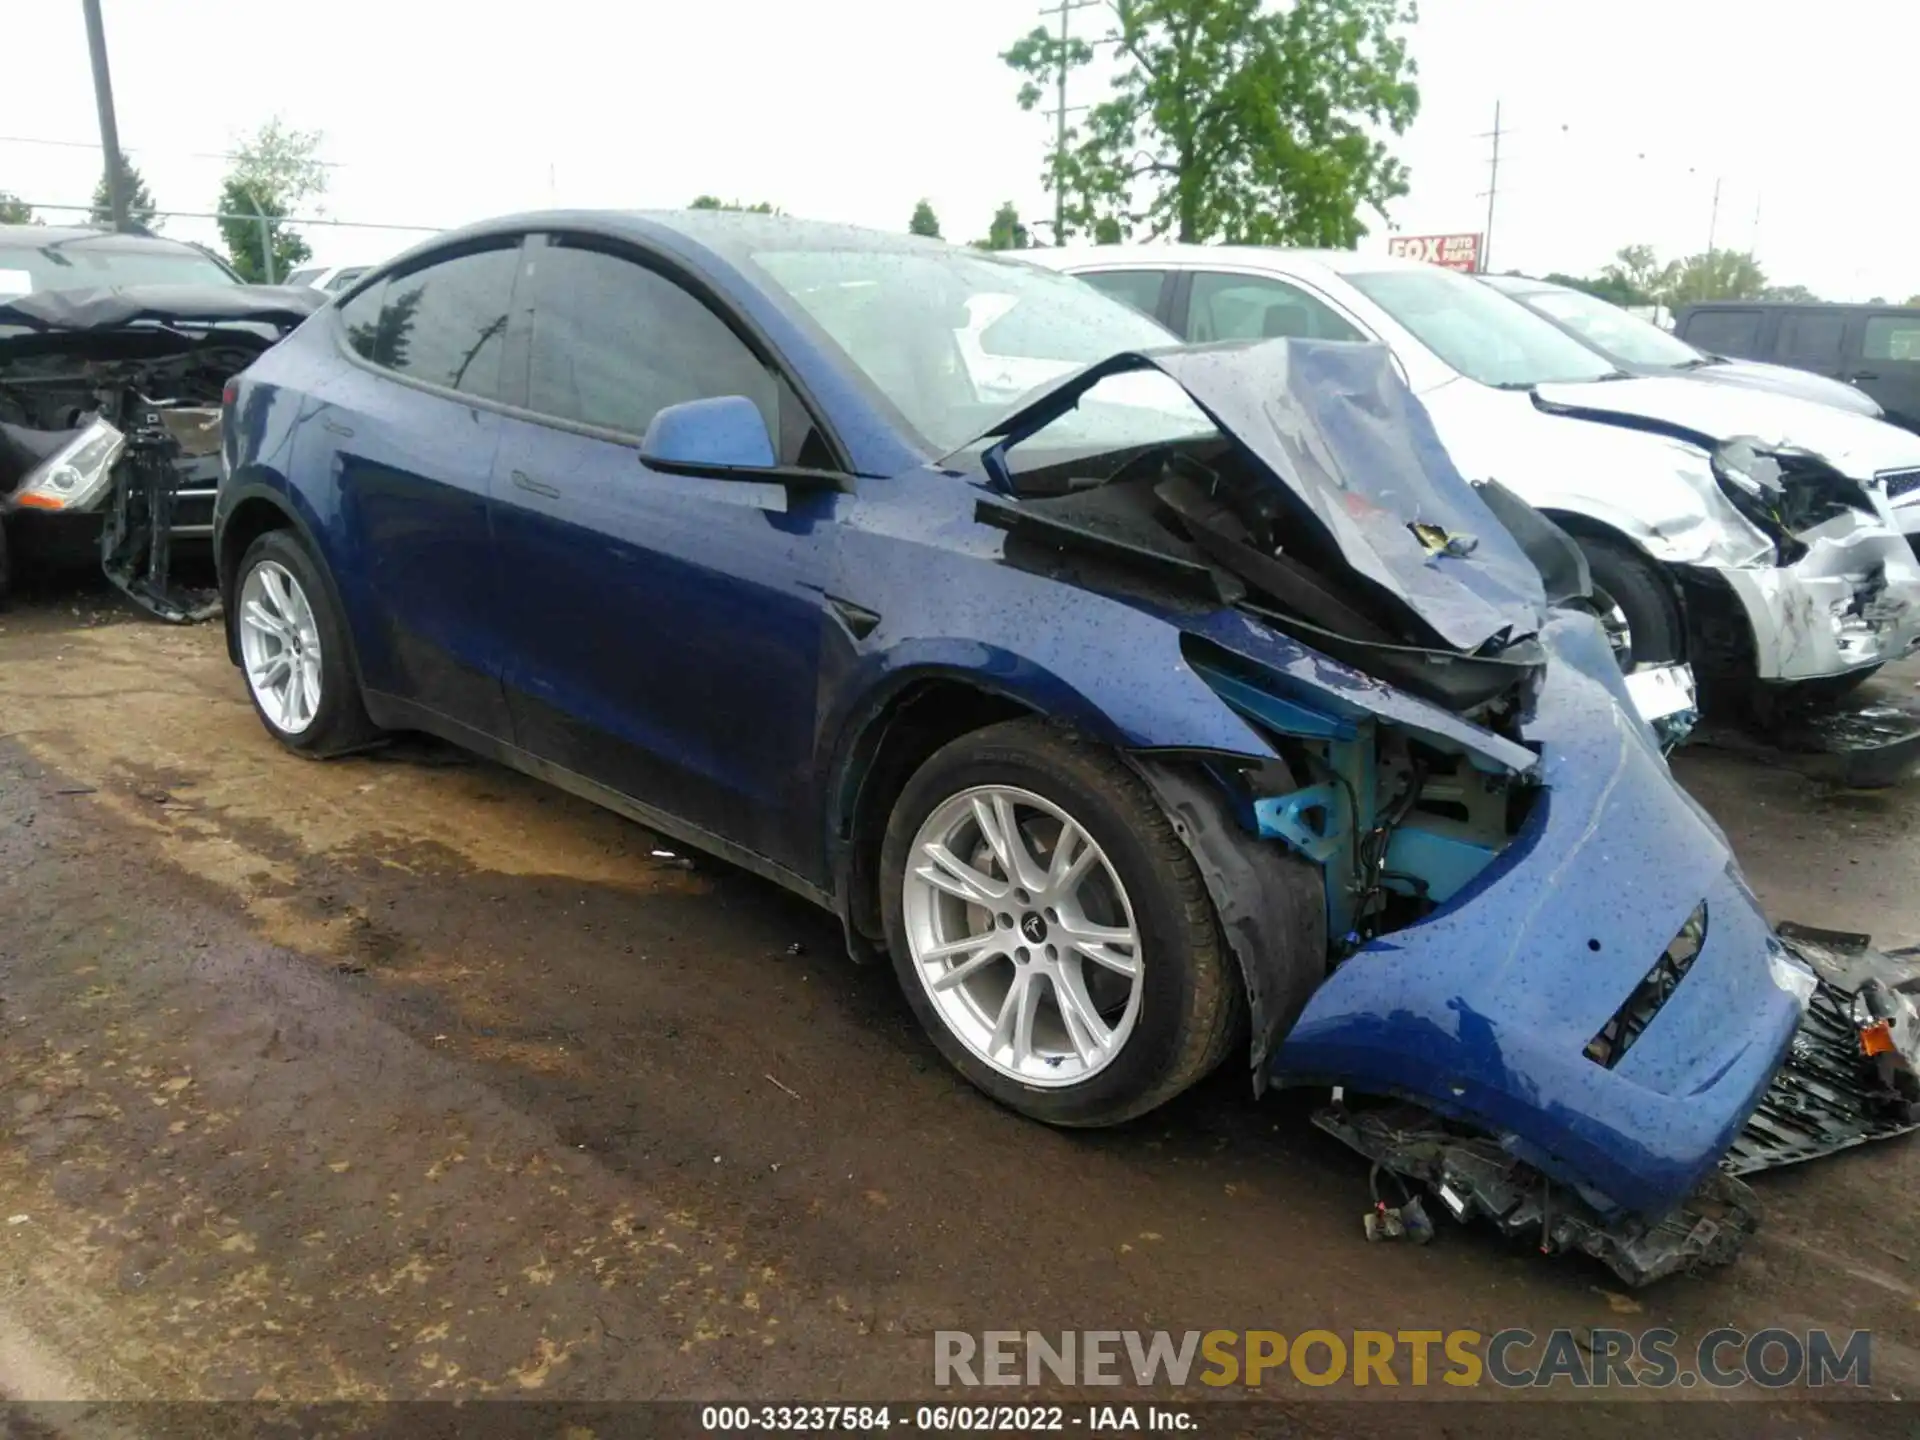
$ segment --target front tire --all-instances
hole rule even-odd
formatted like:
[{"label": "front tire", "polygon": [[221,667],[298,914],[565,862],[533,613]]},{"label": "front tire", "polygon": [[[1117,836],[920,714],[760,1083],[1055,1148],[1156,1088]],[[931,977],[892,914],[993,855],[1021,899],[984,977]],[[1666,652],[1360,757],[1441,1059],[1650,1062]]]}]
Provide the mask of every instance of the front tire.
[{"label": "front tire", "polygon": [[1684,659],[1685,626],[1671,588],[1656,564],[1621,543],[1583,535],[1577,540],[1587,559],[1592,581],[1594,601],[1621,670],[1628,673],[1642,666],[1677,663]]},{"label": "front tire", "polygon": [[1222,1062],[1239,1027],[1246,1002],[1194,862],[1144,784],[1111,753],[1042,720],[1020,720],[973,732],[943,747],[913,775],[894,806],[881,851],[883,912],[891,957],[908,1003],[946,1060],[991,1097],[1033,1118],[1064,1126],[1108,1126],[1146,1113],[1192,1085]]},{"label": "front tire", "polygon": [[234,588],[236,639],[249,696],[267,731],[294,752],[316,759],[363,747],[379,735],[367,716],[350,656],[346,627],[316,562],[292,531],[272,530],[256,538],[243,555]]}]

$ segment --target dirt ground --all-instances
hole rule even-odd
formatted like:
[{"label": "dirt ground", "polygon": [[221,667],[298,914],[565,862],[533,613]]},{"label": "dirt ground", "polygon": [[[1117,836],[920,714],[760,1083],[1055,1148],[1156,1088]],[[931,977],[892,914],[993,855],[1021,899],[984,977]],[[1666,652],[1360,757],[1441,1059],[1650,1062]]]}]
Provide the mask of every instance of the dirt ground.
[{"label": "dirt ground", "polygon": [[[533,781],[422,743],[337,763],[307,763],[269,743],[212,626],[180,630],[139,619],[100,594],[62,592],[0,613],[0,1394],[132,1398],[676,1397],[895,1398],[929,1394],[934,1329],[1428,1329],[1581,1326],[1872,1328],[1875,1392],[1920,1394],[1919,1143],[1895,1142],[1757,1179],[1768,1221],[1736,1266],[1626,1296],[1605,1270],[1452,1227],[1429,1249],[1364,1244],[1365,1166],[1309,1126],[1301,1097],[1252,1100],[1239,1073],[1220,1076],[1146,1121],[1106,1134],[1054,1133],[994,1107],[948,1071],[916,1030],[888,972],[847,962],[830,917],[724,865],[659,859],[650,834]],[[1687,753],[1676,769],[1731,835],[1773,916],[1870,931],[1886,944],[1920,942],[1920,806],[1911,790],[1853,794],[1723,754]]]}]

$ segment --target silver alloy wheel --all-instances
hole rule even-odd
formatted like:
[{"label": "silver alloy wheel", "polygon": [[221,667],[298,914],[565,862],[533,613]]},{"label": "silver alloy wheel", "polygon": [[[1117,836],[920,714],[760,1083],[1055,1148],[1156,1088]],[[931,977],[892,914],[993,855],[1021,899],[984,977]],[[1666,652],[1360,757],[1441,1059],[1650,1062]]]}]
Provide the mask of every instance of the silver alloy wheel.
[{"label": "silver alloy wheel", "polygon": [[240,592],[239,635],[243,664],[252,695],[269,724],[285,735],[298,736],[313,723],[321,701],[321,648],[313,610],[296,577],[277,561],[264,560],[247,573]]},{"label": "silver alloy wheel", "polygon": [[1031,791],[989,784],[950,796],[927,817],[913,841],[904,878],[904,925],[915,971],[946,1026],[976,1057],[1003,1075],[1040,1088],[1078,1084],[1100,1072],[1119,1055],[1135,1027],[1141,1003],[1143,959],[1133,909],[1115,868],[1092,837],[1060,807]]}]

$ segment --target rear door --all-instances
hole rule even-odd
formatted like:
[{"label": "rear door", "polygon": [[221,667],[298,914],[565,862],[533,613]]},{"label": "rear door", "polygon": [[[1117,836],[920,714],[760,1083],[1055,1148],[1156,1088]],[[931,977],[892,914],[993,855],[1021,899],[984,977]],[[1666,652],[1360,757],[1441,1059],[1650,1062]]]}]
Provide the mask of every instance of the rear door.
[{"label": "rear door", "polygon": [[454,252],[438,252],[407,272],[384,279],[346,302],[339,314],[348,359],[314,393],[317,410],[302,426],[303,442],[323,445],[347,543],[343,584],[363,601],[352,609],[365,685],[498,739],[510,733],[497,665],[497,631],[488,494],[500,431],[506,331],[517,267],[518,237],[502,237]]},{"label": "rear door", "polygon": [[1881,404],[1889,420],[1911,430],[1920,431],[1920,309],[1891,311],[1861,311],[1849,338],[1849,367],[1843,375]]}]

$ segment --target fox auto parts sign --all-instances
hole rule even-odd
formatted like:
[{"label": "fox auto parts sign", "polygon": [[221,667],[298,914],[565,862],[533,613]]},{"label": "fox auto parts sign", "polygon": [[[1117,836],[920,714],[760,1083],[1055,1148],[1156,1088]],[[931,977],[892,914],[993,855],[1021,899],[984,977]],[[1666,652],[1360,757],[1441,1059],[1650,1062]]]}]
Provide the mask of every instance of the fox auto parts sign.
[{"label": "fox auto parts sign", "polygon": [[1389,239],[1388,253],[1396,257],[1412,259],[1466,272],[1478,271],[1483,237],[1478,233],[1424,236],[1394,236]]}]

